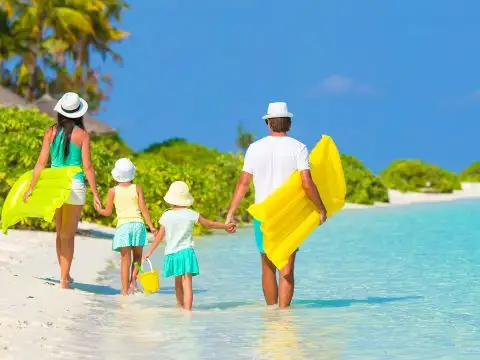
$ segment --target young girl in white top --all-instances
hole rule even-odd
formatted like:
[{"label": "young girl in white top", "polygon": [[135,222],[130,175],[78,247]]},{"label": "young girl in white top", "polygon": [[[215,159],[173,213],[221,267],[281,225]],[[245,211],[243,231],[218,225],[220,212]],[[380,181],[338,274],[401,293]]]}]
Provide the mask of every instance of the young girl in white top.
[{"label": "young girl in white top", "polygon": [[196,212],[188,208],[194,201],[189,191],[188,185],[180,180],[172,183],[164,199],[172,208],[164,213],[160,219],[160,229],[154,241],[143,258],[146,259],[150,256],[164,238],[166,243],[163,276],[168,277],[175,276],[175,291],[178,307],[191,311],[193,300],[192,281],[192,277],[199,274],[199,267],[194,249],[193,232],[195,223],[198,223],[208,228],[223,229],[230,233],[235,231],[235,223],[224,224],[206,219]]},{"label": "young girl in white top", "polygon": [[157,232],[152,222],[145,202],[142,188],[138,185],[132,183],[135,173],[135,168],[132,162],[126,158],[122,158],[116,162],[115,167],[112,171],[112,175],[114,179],[119,184],[109,190],[106,207],[105,209],[97,206],[96,210],[102,215],[110,217],[114,206],[117,214],[117,227],[112,244],[112,249],[121,253],[121,271],[122,295],[126,295],[137,291],[136,280],[137,271],[132,265],[132,257],[134,262],[139,262],[142,257],[143,248],[147,243],[147,235],[144,218],[152,233],[156,234]]}]

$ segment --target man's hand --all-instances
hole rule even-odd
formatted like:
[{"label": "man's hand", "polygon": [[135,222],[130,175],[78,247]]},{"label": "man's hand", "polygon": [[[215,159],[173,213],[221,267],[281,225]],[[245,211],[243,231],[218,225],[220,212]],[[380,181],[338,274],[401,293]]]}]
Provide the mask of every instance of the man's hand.
[{"label": "man's hand", "polygon": [[320,211],[320,218],[321,224],[322,224],[327,221],[327,213],[326,209],[322,209],[324,210]]}]

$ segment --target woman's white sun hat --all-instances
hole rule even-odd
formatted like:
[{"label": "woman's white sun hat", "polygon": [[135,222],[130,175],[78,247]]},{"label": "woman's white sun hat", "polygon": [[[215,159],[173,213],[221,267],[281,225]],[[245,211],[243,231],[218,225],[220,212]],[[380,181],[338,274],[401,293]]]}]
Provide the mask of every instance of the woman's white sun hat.
[{"label": "woman's white sun hat", "polygon": [[133,163],[127,158],[120,158],[122,159],[117,160],[115,164],[115,166],[111,173],[115,181],[120,182],[129,182],[133,180],[134,178],[136,169]]},{"label": "woman's white sun hat", "polygon": [[82,116],[87,112],[88,108],[88,103],[82,98],[77,94],[73,92],[66,92],[62,97],[57,103],[54,108],[54,112],[55,111],[69,118],[78,118]]},{"label": "woman's white sun hat", "polygon": [[176,181],[171,184],[167,193],[164,197],[164,200],[169,204],[177,206],[190,206],[193,204],[194,200],[190,193],[188,185],[182,181]]},{"label": "woman's white sun hat", "polygon": [[261,118],[265,120],[273,118],[283,118],[281,117],[292,118],[293,114],[288,111],[287,103],[283,102],[272,102],[274,103],[270,103],[268,107],[267,114]]}]

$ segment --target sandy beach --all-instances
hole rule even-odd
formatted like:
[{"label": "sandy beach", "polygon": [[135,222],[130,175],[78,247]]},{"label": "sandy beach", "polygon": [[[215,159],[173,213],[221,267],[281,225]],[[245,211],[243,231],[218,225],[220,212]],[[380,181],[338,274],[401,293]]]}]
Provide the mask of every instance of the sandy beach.
[{"label": "sandy beach", "polygon": [[462,190],[457,190],[452,193],[446,194],[409,192],[403,193],[399,191],[391,189],[388,189],[389,203],[375,203],[373,206],[367,205],[347,203],[343,209],[348,210],[364,209],[373,208],[405,205],[425,203],[432,203],[454,201],[468,199],[480,199],[480,183],[468,183],[464,182],[462,185]]},{"label": "sandy beach", "polygon": [[96,236],[76,236],[75,258],[72,269],[76,290],[62,290],[57,285],[59,273],[55,249],[55,237],[53,233],[30,231],[9,231],[8,236],[0,235],[0,285],[2,292],[0,299],[0,359],[8,360],[35,359],[49,359],[55,356],[60,358],[73,355],[65,344],[70,326],[85,313],[89,301],[98,289],[99,273],[106,269],[109,260],[113,258],[110,241],[99,238],[113,232],[109,229],[82,223],[81,230]]}]

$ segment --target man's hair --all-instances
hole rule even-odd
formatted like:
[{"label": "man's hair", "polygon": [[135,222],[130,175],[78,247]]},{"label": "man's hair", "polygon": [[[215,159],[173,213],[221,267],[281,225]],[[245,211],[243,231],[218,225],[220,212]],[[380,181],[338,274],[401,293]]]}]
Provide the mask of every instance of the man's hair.
[{"label": "man's hair", "polygon": [[291,126],[291,118],[287,117],[279,117],[277,118],[273,118],[269,119],[266,121],[270,128],[273,132],[287,132],[290,130]]}]

